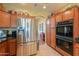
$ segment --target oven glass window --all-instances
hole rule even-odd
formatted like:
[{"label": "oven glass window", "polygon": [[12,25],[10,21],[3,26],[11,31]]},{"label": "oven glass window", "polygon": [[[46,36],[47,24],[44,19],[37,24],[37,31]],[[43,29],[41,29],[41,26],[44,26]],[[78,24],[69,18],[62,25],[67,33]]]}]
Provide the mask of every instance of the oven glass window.
[{"label": "oven glass window", "polygon": [[56,31],[57,35],[64,35],[64,27],[57,27],[56,29],[57,33]]}]

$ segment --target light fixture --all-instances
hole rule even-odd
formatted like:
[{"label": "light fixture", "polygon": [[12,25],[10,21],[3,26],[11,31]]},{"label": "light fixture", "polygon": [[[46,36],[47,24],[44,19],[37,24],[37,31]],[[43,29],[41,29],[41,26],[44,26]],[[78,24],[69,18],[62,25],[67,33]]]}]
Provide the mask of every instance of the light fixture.
[{"label": "light fixture", "polygon": [[44,4],[43,9],[46,9],[46,6]]}]

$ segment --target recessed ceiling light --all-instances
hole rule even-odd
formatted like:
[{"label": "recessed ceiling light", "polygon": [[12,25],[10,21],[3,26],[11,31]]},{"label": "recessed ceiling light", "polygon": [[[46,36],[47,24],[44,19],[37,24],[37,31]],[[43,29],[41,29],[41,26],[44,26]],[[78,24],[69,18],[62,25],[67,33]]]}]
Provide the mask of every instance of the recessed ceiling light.
[{"label": "recessed ceiling light", "polygon": [[43,8],[46,9],[46,6],[44,4]]}]

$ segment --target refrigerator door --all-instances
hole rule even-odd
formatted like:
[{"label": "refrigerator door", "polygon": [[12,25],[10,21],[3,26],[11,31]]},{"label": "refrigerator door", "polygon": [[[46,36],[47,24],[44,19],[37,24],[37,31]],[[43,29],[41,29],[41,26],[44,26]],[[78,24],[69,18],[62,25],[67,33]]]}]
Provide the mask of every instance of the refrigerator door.
[{"label": "refrigerator door", "polygon": [[[34,30],[34,24],[33,22],[32,19],[28,19],[28,18],[27,19],[19,19],[17,24],[18,24],[18,28],[17,28],[18,30],[17,30],[17,33],[18,33],[18,39],[17,40],[18,40],[18,48],[19,48],[18,52],[17,53],[20,52],[21,54],[18,54],[22,56],[23,55],[23,56],[32,55],[35,54],[37,52],[37,46],[36,46],[37,44],[36,44],[36,39],[35,39],[35,30]],[[21,49],[20,48],[21,48]],[[19,50],[20,50],[20,51]]]}]

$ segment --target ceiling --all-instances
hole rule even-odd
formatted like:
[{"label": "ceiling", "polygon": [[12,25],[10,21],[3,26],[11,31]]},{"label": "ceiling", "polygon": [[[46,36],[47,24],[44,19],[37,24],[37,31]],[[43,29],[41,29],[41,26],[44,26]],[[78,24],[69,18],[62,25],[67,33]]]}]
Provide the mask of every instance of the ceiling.
[{"label": "ceiling", "polygon": [[[62,3],[45,3],[47,4],[43,3],[36,3],[38,4],[34,3],[4,3],[3,6],[5,7],[5,11],[14,10],[19,11],[26,12],[33,16],[42,16],[46,18],[52,13],[56,13],[63,10],[64,8],[65,10],[65,7],[69,6],[74,5],[74,4]],[[46,9],[43,8],[44,4],[46,7]],[[76,4],[77,5],[79,6],[79,4]]]}]

